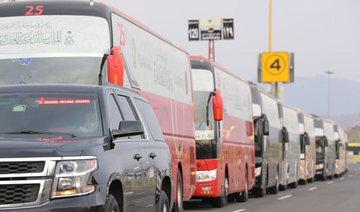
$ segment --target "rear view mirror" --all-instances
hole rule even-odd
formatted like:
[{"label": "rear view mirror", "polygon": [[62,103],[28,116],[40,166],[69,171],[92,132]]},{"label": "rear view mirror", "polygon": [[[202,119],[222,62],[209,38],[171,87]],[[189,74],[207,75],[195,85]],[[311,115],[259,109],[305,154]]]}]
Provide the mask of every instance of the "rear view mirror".
[{"label": "rear view mirror", "polygon": [[282,142],[285,143],[289,143],[290,139],[289,141],[289,134],[286,128],[287,127],[283,127],[282,132],[281,130],[282,136]]},{"label": "rear view mirror", "polygon": [[117,47],[112,48],[112,55],[109,55],[108,58],[108,82],[114,84],[121,86],[123,86],[124,76],[124,59],[122,55],[120,55],[121,50],[120,46],[115,46]]},{"label": "rear view mirror", "polygon": [[119,125],[119,129],[117,130],[113,130],[112,133],[114,138],[119,137],[135,136],[144,134],[144,130],[141,121],[121,121]]},{"label": "rear view mirror", "polygon": [[213,106],[214,120],[217,121],[222,121],[223,119],[223,99],[222,99],[220,90],[216,90],[214,96],[212,100],[213,102]]},{"label": "rear view mirror", "polygon": [[267,135],[268,137],[269,133],[270,128],[269,130],[270,125],[269,127],[269,122],[266,115],[263,115],[263,132],[266,137]]}]

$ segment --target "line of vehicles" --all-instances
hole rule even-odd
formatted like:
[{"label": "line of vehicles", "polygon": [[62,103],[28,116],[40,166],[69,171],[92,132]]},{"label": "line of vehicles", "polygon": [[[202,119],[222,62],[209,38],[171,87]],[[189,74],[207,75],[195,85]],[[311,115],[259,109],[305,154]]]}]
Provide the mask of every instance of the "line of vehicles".
[{"label": "line of vehicles", "polygon": [[219,208],[232,201],[246,202],[251,191],[260,198],[268,193],[275,194],[290,187],[296,188],[299,183],[311,182],[316,178],[325,179],[343,175],[347,171],[346,152],[347,136],[341,128],[335,123],[282,103],[259,86],[236,75],[222,66],[200,56],[190,56],[185,50],[118,10],[103,4],[90,1],[25,1],[0,4],[0,113],[6,122],[0,123],[0,211],[165,211],[183,212],[183,202],[196,197]]}]

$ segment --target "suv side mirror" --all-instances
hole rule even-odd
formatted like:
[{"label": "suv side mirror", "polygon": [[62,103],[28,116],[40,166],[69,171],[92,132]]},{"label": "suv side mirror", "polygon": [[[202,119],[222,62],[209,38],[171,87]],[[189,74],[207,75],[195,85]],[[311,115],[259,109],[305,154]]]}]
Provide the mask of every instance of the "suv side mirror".
[{"label": "suv side mirror", "polygon": [[270,129],[269,122],[266,115],[264,113],[263,116],[263,132],[265,136],[268,136],[269,134]]},{"label": "suv side mirror", "polygon": [[287,127],[283,127],[281,132],[282,134],[282,142],[285,143],[289,143],[290,139],[289,141],[289,134],[286,128]]},{"label": "suv side mirror", "polygon": [[213,106],[214,120],[217,121],[222,121],[223,119],[223,97],[222,99],[220,90],[216,90],[214,96],[212,100],[213,102]]},{"label": "suv side mirror", "polygon": [[112,130],[112,134],[114,138],[119,137],[135,136],[139,135],[143,135],[144,133],[143,125],[142,125],[141,121],[121,121],[119,125],[119,129],[117,130]]},{"label": "suv side mirror", "polygon": [[305,133],[303,138],[304,140],[305,145],[310,145],[310,138],[308,134],[306,133]]},{"label": "suv side mirror", "polygon": [[114,84],[121,86],[123,86],[124,76],[124,59],[123,55],[120,55],[121,50],[120,46],[115,46],[115,47],[111,49],[112,53],[112,55],[109,55],[108,58],[108,82]]}]

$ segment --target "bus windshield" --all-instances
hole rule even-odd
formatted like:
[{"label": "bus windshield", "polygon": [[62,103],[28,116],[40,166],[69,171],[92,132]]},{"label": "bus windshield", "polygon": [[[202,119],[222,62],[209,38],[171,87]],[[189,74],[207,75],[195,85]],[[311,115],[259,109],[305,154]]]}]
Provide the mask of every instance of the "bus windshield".
[{"label": "bus windshield", "polygon": [[197,149],[196,153],[198,159],[206,159],[215,158],[216,156],[216,140],[214,140],[215,136],[214,127],[215,122],[214,121],[212,105],[212,94],[214,90],[213,79],[213,75],[210,71],[206,70],[201,70],[195,69],[192,76],[193,82],[194,96],[195,118],[195,132]]},{"label": "bus windshield", "polygon": [[325,152],[325,148],[324,143],[322,139],[317,139],[316,142],[316,158],[319,159],[323,159],[324,157]]},{"label": "bus windshield", "polygon": [[6,17],[0,18],[0,85],[17,84],[45,84],[49,83],[56,84],[98,84],[98,78],[102,61],[104,54],[109,54],[110,48],[110,39],[109,26],[106,20],[100,17],[84,16],[46,15],[44,16],[28,16]]}]

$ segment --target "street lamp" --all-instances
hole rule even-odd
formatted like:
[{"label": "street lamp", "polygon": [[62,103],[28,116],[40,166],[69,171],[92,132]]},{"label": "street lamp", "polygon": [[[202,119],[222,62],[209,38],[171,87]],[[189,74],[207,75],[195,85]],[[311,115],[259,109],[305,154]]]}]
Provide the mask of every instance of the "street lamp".
[{"label": "street lamp", "polygon": [[335,72],[328,70],[330,71],[327,71],[324,73],[328,75],[328,117],[330,117],[331,113],[331,98],[330,100],[331,94],[331,75],[335,73]]}]

